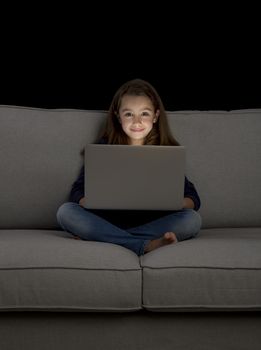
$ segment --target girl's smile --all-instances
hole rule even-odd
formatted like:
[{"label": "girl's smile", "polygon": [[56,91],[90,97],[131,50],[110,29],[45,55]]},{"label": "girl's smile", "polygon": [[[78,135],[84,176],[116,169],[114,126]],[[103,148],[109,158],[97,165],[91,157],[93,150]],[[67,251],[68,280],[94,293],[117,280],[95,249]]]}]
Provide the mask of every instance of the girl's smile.
[{"label": "girl's smile", "polygon": [[145,129],[131,129],[131,131],[136,132],[140,132],[144,130]]},{"label": "girl's smile", "polygon": [[124,95],[122,99],[121,104],[119,110],[119,120],[121,124],[123,130],[128,137],[130,145],[140,145],[144,144],[145,138],[153,128],[153,124],[157,121],[159,111],[155,112],[154,107],[150,99],[146,96],[142,96]]}]

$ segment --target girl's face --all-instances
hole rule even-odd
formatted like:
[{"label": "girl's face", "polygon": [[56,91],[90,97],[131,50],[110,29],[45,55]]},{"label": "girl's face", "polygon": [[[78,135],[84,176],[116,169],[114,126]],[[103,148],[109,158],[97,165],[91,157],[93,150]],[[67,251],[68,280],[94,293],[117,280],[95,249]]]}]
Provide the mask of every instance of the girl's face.
[{"label": "girl's face", "polygon": [[153,127],[153,124],[156,122],[159,115],[159,109],[154,113],[154,107],[151,101],[148,97],[144,96],[139,96],[125,95],[122,97],[121,104],[119,110],[119,120],[121,124],[123,130],[129,138],[129,143],[132,145],[140,145],[144,144],[145,137],[147,136]]}]

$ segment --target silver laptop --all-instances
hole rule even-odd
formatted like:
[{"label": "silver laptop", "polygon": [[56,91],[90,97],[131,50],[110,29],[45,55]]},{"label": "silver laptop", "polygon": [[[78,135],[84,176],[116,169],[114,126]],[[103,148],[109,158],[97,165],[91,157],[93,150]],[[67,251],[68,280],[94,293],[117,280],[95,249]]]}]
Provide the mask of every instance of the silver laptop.
[{"label": "silver laptop", "polygon": [[141,146],[119,145],[97,144],[88,144],[85,148],[85,207],[89,209],[136,210],[182,210],[184,194],[185,168],[185,146],[161,146],[147,145]]}]

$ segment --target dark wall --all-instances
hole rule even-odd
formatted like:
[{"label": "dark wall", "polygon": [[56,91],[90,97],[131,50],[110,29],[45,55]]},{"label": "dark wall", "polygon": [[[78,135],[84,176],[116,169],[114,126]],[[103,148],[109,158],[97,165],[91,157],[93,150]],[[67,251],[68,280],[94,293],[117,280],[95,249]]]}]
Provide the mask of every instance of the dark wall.
[{"label": "dark wall", "polygon": [[[86,19],[83,23],[82,36],[78,40],[78,34],[71,35],[72,27],[68,26],[67,33],[63,29],[59,32],[50,33],[47,40],[45,35],[46,21],[43,36],[36,35],[34,41],[26,42],[28,35],[23,34],[22,38],[17,38],[20,31],[16,31],[14,38],[9,38],[7,49],[2,46],[0,72],[0,104],[53,108],[108,109],[111,100],[117,88],[128,79],[143,78],[152,83],[159,93],[167,110],[224,110],[248,108],[261,108],[261,63],[259,42],[255,41],[253,33],[245,34],[245,22],[239,19],[236,28],[233,23],[230,33],[225,29],[221,32],[225,21],[219,17],[210,32],[210,25],[213,20],[210,15],[207,24],[195,17],[189,28],[186,18],[174,29],[173,24],[178,18],[172,15],[165,31],[158,31],[164,21],[150,23],[151,17],[144,17],[146,31],[142,32],[133,17],[127,25],[131,30],[127,37],[125,30],[126,24],[117,22],[117,29],[106,36],[106,28],[93,33],[95,27],[85,28]],[[232,23],[230,15],[226,22]],[[33,37],[32,26],[29,34]],[[155,27],[155,33],[150,30]]]},{"label": "dark wall", "polygon": [[10,67],[2,78],[0,103],[5,104],[52,108],[108,109],[112,97],[118,87],[127,80],[135,78],[143,78],[152,83],[159,93],[167,110],[197,109],[202,110],[212,109],[216,110],[221,109],[261,108],[260,83],[260,72],[256,66],[250,66],[240,69],[231,62],[224,63],[217,65],[212,65],[206,62],[195,62],[191,64],[184,62],[168,62],[150,66],[138,65],[122,68],[116,64],[102,63],[94,65],[89,62],[78,64],[74,61],[71,66],[64,67],[56,65],[46,67],[24,65],[20,67]]},{"label": "dark wall", "polygon": [[133,60],[115,57],[111,63],[104,53],[99,57],[89,57],[86,53],[82,56],[68,58],[65,54],[58,57],[48,57],[39,61],[34,57],[10,61],[2,66],[0,104],[9,104],[50,108],[108,109],[111,100],[117,88],[125,81],[134,78],[143,78],[152,83],[159,93],[167,110],[197,109],[202,110],[212,109],[216,110],[221,109],[261,108],[261,102],[260,87],[261,83],[260,64],[252,60],[235,55],[216,53],[209,54],[204,53],[200,55],[193,53],[181,56],[171,53],[165,59],[161,58],[156,59],[133,57]]}]

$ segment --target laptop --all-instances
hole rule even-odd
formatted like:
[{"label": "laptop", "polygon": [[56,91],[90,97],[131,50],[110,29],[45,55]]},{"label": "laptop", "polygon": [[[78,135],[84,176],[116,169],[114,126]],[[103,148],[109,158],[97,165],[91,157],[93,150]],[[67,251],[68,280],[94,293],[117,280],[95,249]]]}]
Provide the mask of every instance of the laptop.
[{"label": "laptop", "polygon": [[147,145],[139,146],[121,145],[99,144],[87,144],[85,148],[85,195],[86,199],[85,208],[90,209],[123,210],[180,210],[183,206],[185,174],[185,146],[169,146]]}]

